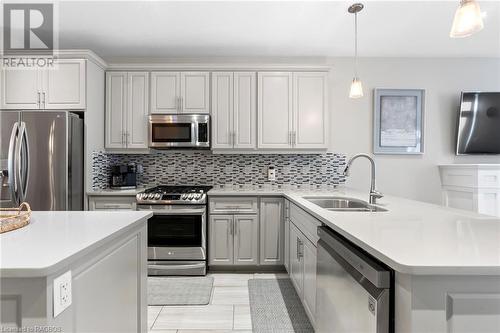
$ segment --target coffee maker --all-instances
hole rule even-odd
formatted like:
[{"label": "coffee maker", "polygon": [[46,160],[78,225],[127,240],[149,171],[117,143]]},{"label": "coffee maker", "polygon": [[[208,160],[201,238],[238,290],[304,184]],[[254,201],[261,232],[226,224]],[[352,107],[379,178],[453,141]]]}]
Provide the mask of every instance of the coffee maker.
[{"label": "coffee maker", "polygon": [[133,163],[128,165],[113,165],[111,168],[111,172],[110,187],[113,189],[135,189],[137,184],[137,174],[136,167]]}]

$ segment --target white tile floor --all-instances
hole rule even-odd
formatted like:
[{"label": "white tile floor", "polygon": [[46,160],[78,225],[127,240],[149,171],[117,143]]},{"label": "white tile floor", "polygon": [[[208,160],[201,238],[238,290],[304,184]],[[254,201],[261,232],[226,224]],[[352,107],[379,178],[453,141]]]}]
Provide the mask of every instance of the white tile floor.
[{"label": "white tile floor", "polygon": [[148,325],[151,333],[248,333],[252,332],[252,328],[249,301],[248,288],[248,280],[254,278],[288,278],[287,273],[262,273],[248,274],[226,273],[214,273],[209,275],[214,276],[214,286],[209,304],[204,306],[148,306]]}]

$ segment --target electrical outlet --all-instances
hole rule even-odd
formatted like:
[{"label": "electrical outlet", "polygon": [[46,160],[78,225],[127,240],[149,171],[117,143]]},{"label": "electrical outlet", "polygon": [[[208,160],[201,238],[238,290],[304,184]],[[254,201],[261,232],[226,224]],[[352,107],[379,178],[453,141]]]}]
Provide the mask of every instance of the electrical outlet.
[{"label": "electrical outlet", "polygon": [[67,272],[58,277],[54,279],[53,284],[53,306],[54,318],[58,315],[71,305],[72,301],[72,280],[71,271],[67,271]]},{"label": "electrical outlet", "polygon": [[271,181],[275,181],[276,179],[276,170],[274,166],[270,165],[268,168],[268,180]]}]

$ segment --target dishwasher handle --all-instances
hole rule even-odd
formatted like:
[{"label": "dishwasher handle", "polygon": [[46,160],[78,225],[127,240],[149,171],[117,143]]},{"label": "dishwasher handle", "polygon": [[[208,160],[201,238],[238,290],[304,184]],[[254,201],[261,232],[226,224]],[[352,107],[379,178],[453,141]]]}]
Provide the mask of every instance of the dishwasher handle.
[{"label": "dishwasher handle", "polygon": [[369,281],[374,287],[382,289],[388,289],[391,285],[391,272],[386,268],[382,266],[374,260],[327,227],[323,226],[318,227],[318,233],[320,240],[318,244],[325,248],[325,249],[342,262],[343,266],[347,265],[351,267],[343,267],[352,275],[360,276]]}]

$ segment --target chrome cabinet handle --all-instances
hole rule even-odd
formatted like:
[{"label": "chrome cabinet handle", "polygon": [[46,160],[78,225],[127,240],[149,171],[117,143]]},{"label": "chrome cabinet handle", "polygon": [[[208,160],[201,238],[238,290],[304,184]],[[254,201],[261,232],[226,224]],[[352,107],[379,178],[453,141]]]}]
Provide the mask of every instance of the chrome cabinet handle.
[{"label": "chrome cabinet handle", "polygon": [[183,103],[183,97],[180,97],[180,112],[183,112],[184,108]]},{"label": "chrome cabinet handle", "polygon": [[296,145],[296,131],[293,131],[292,140],[292,144],[295,145]]},{"label": "chrome cabinet handle", "polygon": [[296,241],[296,257],[297,261],[300,261],[299,252],[299,248],[300,240],[297,236]]},{"label": "chrome cabinet handle", "polygon": [[46,93],[45,92],[41,93],[43,94],[43,103],[42,101],[43,105],[43,108],[47,107],[46,106]]},{"label": "chrome cabinet handle", "polygon": [[233,146],[237,145],[236,144],[236,132],[233,132]]},{"label": "chrome cabinet handle", "polygon": [[37,99],[37,107],[40,108],[41,108],[41,94],[38,90],[37,94],[38,98]]}]

